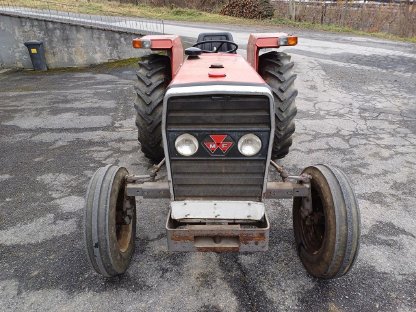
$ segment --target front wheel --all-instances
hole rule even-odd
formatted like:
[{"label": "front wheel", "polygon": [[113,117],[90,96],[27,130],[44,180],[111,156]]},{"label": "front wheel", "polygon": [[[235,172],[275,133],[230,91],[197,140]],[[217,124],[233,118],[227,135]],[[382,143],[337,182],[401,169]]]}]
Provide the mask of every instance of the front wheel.
[{"label": "front wheel", "polygon": [[307,209],[305,199],[298,197],[294,198],[293,215],[293,222],[295,238],[299,256],[308,273],[315,277],[326,279],[341,277],[347,273],[353,265],[358,254],[360,233],[360,214],[358,204],[354,192],[346,175],[340,169],[324,165],[315,165],[307,168],[302,172],[311,176],[311,207]]},{"label": "front wheel", "polygon": [[92,177],[86,195],[86,204],[84,220],[85,233],[85,242],[88,260],[95,271],[103,276],[110,277],[116,276],[124,273],[127,269],[129,265],[135,249],[136,219],[136,207],[135,198],[126,196],[125,190],[126,186],[126,177],[129,173],[125,168],[109,165],[108,166],[99,168]]}]

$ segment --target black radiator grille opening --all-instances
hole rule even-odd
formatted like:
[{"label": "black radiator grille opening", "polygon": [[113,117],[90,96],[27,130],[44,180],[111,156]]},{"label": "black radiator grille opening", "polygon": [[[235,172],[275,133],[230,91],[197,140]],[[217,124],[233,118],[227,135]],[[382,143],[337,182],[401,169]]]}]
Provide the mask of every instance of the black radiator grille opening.
[{"label": "black radiator grille opening", "polygon": [[[176,200],[195,199],[244,200],[261,201],[266,165],[266,157],[252,159],[241,155],[241,158],[212,157],[208,153],[204,159],[171,157],[170,163],[174,195]],[[213,95],[209,96],[198,96],[174,97],[170,98],[167,104],[166,131],[170,133],[179,133],[205,130],[209,133],[232,131],[240,131],[249,133],[255,129],[270,132],[270,106],[268,97],[255,95]],[[169,145],[175,142],[168,142]],[[267,146],[269,138],[267,137]]]},{"label": "black radiator grille opening", "polygon": [[262,129],[270,129],[270,120],[269,103],[268,98],[261,96],[194,96],[190,97],[177,97],[169,99],[167,121],[167,130],[176,129],[193,129],[197,130],[203,128],[231,129],[247,129],[251,128]]}]

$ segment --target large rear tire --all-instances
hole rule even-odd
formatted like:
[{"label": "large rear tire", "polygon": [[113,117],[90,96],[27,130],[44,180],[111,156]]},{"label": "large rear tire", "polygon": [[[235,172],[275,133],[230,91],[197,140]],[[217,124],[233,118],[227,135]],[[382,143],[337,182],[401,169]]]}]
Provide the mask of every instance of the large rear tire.
[{"label": "large rear tire", "polygon": [[329,279],[343,276],[351,269],[358,255],[360,234],[360,214],[358,204],[354,192],[346,175],[339,169],[324,165],[315,165],[307,168],[302,172],[311,176],[312,211],[308,212],[302,211],[302,206],[306,203],[299,197],[294,198],[293,217],[294,233],[299,256],[308,273],[317,278]]},{"label": "large rear tire", "polygon": [[93,269],[98,273],[106,277],[113,277],[124,273],[127,269],[133,256],[135,247],[136,225],[136,207],[135,198],[126,196],[125,192],[127,171],[126,168],[109,165],[108,166],[99,168],[92,177],[86,195],[86,205],[84,219],[84,228],[85,242],[88,260]]},{"label": "large rear tire", "polygon": [[283,158],[289,153],[289,149],[292,144],[292,136],[295,131],[295,124],[294,119],[297,113],[295,99],[298,93],[294,86],[296,76],[292,71],[294,63],[290,61],[291,57],[287,54],[282,52],[271,51],[261,55],[259,58],[259,72],[261,76],[270,87],[273,93],[275,106],[275,132],[272,153],[272,159],[279,159]]},{"label": "large rear tire", "polygon": [[145,156],[155,163],[159,163],[164,157],[164,153],[162,141],[162,131],[161,127],[162,117],[163,101],[166,90],[171,80],[171,70],[170,59],[168,56],[153,54],[142,58],[139,64],[139,69],[136,74],[137,76],[137,82],[135,86],[136,98],[134,105],[136,112],[136,125],[138,129],[138,140],[141,144],[141,149]]}]

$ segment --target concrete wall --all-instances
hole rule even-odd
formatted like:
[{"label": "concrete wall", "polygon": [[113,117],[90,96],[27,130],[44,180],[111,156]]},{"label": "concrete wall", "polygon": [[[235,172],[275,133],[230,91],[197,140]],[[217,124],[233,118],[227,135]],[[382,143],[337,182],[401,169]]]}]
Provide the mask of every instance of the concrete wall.
[{"label": "concrete wall", "polygon": [[0,13],[0,68],[32,68],[31,62],[27,49],[23,43],[30,40],[39,40],[44,42],[46,60],[49,68],[84,66],[101,63],[113,60],[125,59],[140,56],[140,51],[132,48],[131,40],[141,34],[135,33],[101,29],[93,27],[76,25],[63,22],[50,21],[27,17],[10,16],[6,14]]}]

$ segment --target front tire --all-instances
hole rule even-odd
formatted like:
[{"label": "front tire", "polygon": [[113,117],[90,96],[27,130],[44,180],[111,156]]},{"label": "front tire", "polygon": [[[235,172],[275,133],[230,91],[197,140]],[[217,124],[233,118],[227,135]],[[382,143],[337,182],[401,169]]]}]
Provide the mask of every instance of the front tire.
[{"label": "front tire", "polygon": [[141,149],[145,156],[155,163],[159,163],[164,157],[164,153],[162,141],[162,132],[161,125],[162,121],[163,101],[166,90],[171,80],[171,72],[170,57],[162,55],[152,54],[142,58],[139,64],[139,69],[136,74],[137,80],[135,87],[136,97],[134,104],[136,111],[136,125],[138,129],[138,140],[141,144]]},{"label": "front tire", "polygon": [[126,168],[109,165],[108,166],[99,168],[92,177],[86,194],[86,205],[84,219],[84,228],[85,242],[88,260],[93,269],[98,273],[106,277],[113,277],[124,273],[127,269],[133,256],[135,247],[136,225],[136,207],[135,198],[126,196],[125,192],[127,171]]},{"label": "front tire", "polygon": [[308,273],[314,277],[326,279],[337,278],[346,274],[352,267],[358,255],[360,234],[360,214],[358,204],[354,192],[346,175],[339,169],[323,165],[315,165],[307,168],[302,172],[311,176],[311,189],[312,209],[311,213],[305,215],[305,209],[302,213],[302,208],[305,203],[301,197],[294,198],[293,215],[293,221],[295,240],[299,256]]},{"label": "front tire", "polygon": [[297,113],[295,99],[298,93],[294,86],[296,76],[293,72],[294,63],[290,61],[291,57],[287,54],[282,52],[271,51],[261,55],[259,58],[259,73],[271,89],[274,97],[275,111],[275,132],[272,153],[272,159],[279,159],[283,158],[287,155],[292,144],[292,136],[295,131],[295,124],[294,120]]}]

